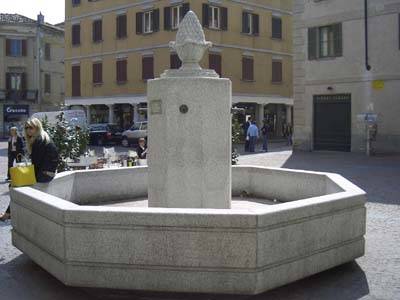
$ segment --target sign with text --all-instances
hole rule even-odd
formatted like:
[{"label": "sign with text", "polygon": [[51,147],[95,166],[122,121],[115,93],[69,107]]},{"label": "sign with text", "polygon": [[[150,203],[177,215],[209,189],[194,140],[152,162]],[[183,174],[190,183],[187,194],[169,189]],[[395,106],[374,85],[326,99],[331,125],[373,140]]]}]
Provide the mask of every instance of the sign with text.
[{"label": "sign with text", "polygon": [[3,109],[4,113],[5,116],[16,115],[29,115],[29,105],[4,105]]}]

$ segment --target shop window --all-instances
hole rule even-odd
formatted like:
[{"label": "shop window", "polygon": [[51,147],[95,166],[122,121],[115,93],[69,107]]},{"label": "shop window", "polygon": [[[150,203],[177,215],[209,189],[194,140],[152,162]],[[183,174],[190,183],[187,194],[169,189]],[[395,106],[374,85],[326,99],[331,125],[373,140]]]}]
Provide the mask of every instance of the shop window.
[{"label": "shop window", "polygon": [[127,18],[126,14],[120,14],[122,15],[118,15],[116,19],[116,35],[118,39],[122,39],[127,37]]},{"label": "shop window", "polygon": [[15,57],[26,56],[27,54],[27,40],[11,39],[6,39],[6,55]]},{"label": "shop window", "polygon": [[101,19],[93,21],[92,26],[92,36],[93,42],[101,42],[102,40],[102,20]]},{"label": "shop window", "polygon": [[123,84],[127,82],[127,60],[125,59],[119,59],[121,60],[117,60],[116,64],[117,84]]},{"label": "shop window", "polygon": [[281,83],[282,81],[282,61],[278,60],[274,60],[273,62],[272,60],[272,82],[275,83]]},{"label": "shop window", "polygon": [[145,80],[153,79],[154,77],[154,58],[151,56],[146,56],[142,58],[142,79]]},{"label": "shop window", "polygon": [[242,15],[242,33],[243,33],[251,35],[258,35],[259,33],[259,16],[256,14],[251,13],[247,12],[243,12]]},{"label": "shop window", "polygon": [[80,45],[80,33],[81,29],[80,24],[76,24],[72,25],[72,45],[75,46]]},{"label": "shop window", "polygon": [[51,59],[51,45],[49,43],[45,43],[45,60],[50,61]]},{"label": "shop window", "polygon": [[220,54],[211,54],[213,53],[209,54],[209,69],[213,69],[214,70],[221,76],[222,76],[222,58]]},{"label": "shop window", "polygon": [[136,33],[139,34],[147,34],[159,31],[159,9],[143,12],[138,12],[136,15]]},{"label": "shop window", "polygon": [[279,17],[272,16],[272,38],[275,39],[282,39],[282,19]]},{"label": "shop window", "polygon": [[51,92],[51,78],[50,74],[44,74],[44,92],[48,94],[52,93]]},{"label": "shop window", "polygon": [[254,61],[252,57],[243,57],[242,60],[242,80],[245,81],[254,81]]},{"label": "shop window", "polygon": [[203,11],[202,20],[203,26],[207,28],[223,30],[227,30],[228,26],[228,12],[227,8],[224,7],[214,6],[207,4],[203,4]]},{"label": "shop window", "polygon": [[182,63],[178,55],[176,54],[171,54],[170,57],[170,69],[179,69],[181,67]]},{"label": "shop window", "polygon": [[81,95],[81,86],[80,71],[80,67],[79,65],[75,65],[73,66],[72,67],[72,73],[71,71],[72,77],[72,96],[75,97],[80,97]]},{"label": "shop window", "polygon": [[94,85],[98,85],[103,83],[102,74],[102,62],[94,62],[92,66],[92,81]]},{"label": "shop window", "polygon": [[338,57],[342,56],[343,52],[342,45],[342,23],[327,26],[308,28],[308,54],[309,60],[322,58],[333,57]]}]

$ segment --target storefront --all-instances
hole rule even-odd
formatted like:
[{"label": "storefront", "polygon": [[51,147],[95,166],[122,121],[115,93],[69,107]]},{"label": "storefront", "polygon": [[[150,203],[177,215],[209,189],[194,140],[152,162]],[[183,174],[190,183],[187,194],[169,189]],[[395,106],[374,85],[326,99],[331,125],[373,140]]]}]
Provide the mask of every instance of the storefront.
[{"label": "storefront", "polygon": [[4,105],[3,108],[3,137],[7,137],[10,128],[14,126],[18,128],[19,132],[22,133],[24,123],[29,117],[29,105]]}]

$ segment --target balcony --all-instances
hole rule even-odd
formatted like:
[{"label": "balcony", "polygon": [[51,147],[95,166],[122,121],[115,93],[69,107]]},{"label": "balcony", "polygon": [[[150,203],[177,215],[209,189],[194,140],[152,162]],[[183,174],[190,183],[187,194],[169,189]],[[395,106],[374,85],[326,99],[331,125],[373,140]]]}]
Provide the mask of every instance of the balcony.
[{"label": "balcony", "polygon": [[36,90],[0,90],[0,101],[8,101],[12,102],[25,101],[36,102],[38,95],[38,91]]}]

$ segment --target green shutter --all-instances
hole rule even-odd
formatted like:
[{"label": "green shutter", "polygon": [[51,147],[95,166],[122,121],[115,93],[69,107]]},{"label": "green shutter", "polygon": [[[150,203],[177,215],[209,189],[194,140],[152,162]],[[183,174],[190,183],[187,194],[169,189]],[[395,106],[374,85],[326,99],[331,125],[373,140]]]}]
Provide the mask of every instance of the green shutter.
[{"label": "green shutter", "polygon": [[316,27],[312,27],[314,28],[308,28],[308,59],[311,60],[317,59],[317,38],[318,28]]}]

